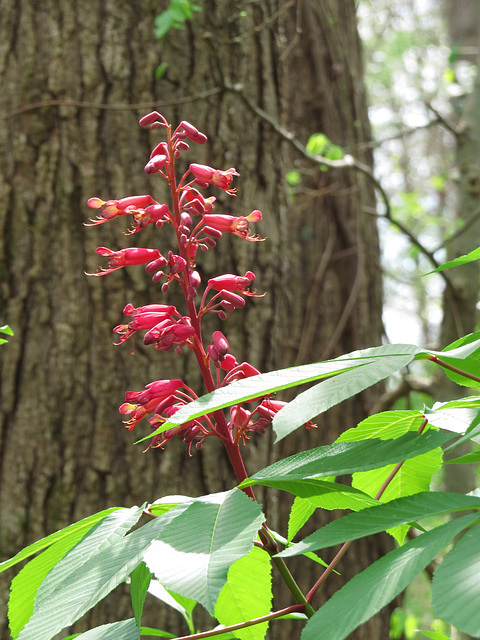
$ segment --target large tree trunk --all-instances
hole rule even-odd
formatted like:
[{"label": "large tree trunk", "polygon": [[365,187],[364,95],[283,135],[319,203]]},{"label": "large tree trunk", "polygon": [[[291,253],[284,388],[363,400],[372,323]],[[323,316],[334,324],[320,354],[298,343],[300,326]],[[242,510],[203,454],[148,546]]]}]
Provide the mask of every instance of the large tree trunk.
[{"label": "large tree trunk", "polygon": [[[122,239],[123,223],[118,220],[96,229],[85,229],[87,198],[94,195],[107,199],[148,192],[161,200],[162,185],[141,170],[158,135],[139,130],[137,118],[155,107],[174,123],[186,118],[209,136],[209,145],[189,151],[188,160],[226,168],[234,165],[241,174],[237,200],[215,193],[221,206],[241,216],[257,207],[265,214],[258,232],[269,239],[257,245],[226,237],[199,264],[203,280],[223,272],[255,271],[257,288],[268,295],[250,302],[222,325],[238,360],[247,359],[264,371],[302,362],[313,361],[381,342],[381,293],[375,221],[363,211],[374,206],[373,188],[366,178],[351,171],[312,171],[259,113],[252,110],[252,102],[305,143],[311,133],[320,132],[355,154],[357,143],[370,139],[353,0],[234,2],[206,1],[184,31],[171,31],[163,43],[153,38],[153,18],[167,6],[167,2],[85,1],[57,5],[26,0],[0,0],[0,49],[1,107],[7,126],[1,128],[0,203],[1,247],[0,324],[9,322],[16,334],[1,350],[0,445],[0,544],[2,557],[11,555],[25,544],[107,505],[130,505],[171,493],[201,494],[232,487],[233,476],[222,452],[210,443],[190,459],[181,442],[171,442],[165,451],[142,452],[123,428],[117,409],[127,389],[139,389],[158,377],[185,377],[202,392],[191,358],[154,353],[137,341],[133,356],[128,345],[113,348],[111,328],[123,320],[121,310],[128,301],[136,306],[165,299],[138,266],[95,280],[83,275],[99,266],[93,249],[101,244],[115,249],[133,243]],[[375,395],[369,392],[321,418],[318,431],[293,434],[277,451],[268,435],[248,442],[247,467],[251,472],[282,455],[328,442],[365,416]],[[385,542],[353,547],[342,568],[342,582],[384,551]],[[92,625],[130,615],[127,601],[116,598],[91,619]],[[383,638],[388,636],[388,616],[382,615],[354,634],[354,638]],[[285,172],[295,166],[309,172],[295,201],[289,200]],[[275,527],[283,526],[274,511],[288,512],[285,495],[262,496]],[[173,623],[155,602],[148,622],[160,628]],[[148,229],[136,237],[142,246],[158,246],[158,231]],[[274,638],[298,636],[276,624]],[[161,79],[155,81],[155,69],[161,62],[169,66]],[[304,568],[300,582],[311,585],[314,574]],[[160,235],[160,248],[169,248],[168,230]],[[0,599],[7,597],[4,580]]]}]

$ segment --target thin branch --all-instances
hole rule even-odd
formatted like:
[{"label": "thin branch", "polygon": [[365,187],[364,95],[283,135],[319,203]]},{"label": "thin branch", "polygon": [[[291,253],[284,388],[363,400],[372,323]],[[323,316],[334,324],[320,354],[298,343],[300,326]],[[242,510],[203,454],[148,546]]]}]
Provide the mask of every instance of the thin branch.
[{"label": "thin branch", "polygon": [[171,106],[204,99],[222,92],[222,87],[214,87],[214,88],[195,94],[185,96],[162,102],[156,101],[152,101],[140,103],[101,103],[63,99],[55,99],[45,100],[25,105],[17,108],[5,114],[5,120],[27,112],[47,107],[59,106],[68,107],[74,107],[91,109],[112,110],[122,111],[131,110],[137,110],[141,111],[145,109],[160,107]]},{"label": "thin branch", "polygon": [[[386,219],[400,230],[429,260],[436,269],[439,265],[432,252],[422,245],[418,238],[399,221],[393,217],[388,196],[383,187],[374,175],[370,167],[347,153],[342,160],[333,160],[308,152],[303,144],[297,139],[293,133],[288,131],[270,115],[253,102],[245,93],[242,84],[231,84],[224,79],[223,82],[226,89],[238,95],[255,115],[270,125],[277,134],[291,145],[304,157],[318,166],[324,165],[330,168],[341,169],[354,169],[367,176],[380,196],[385,208],[385,214],[372,213],[378,217]],[[445,272],[439,272],[448,287],[452,289],[452,284]]]},{"label": "thin branch", "polygon": [[459,129],[448,119],[441,114],[434,108],[430,102],[425,102],[426,106],[430,109],[440,123],[449,131],[456,137],[458,137],[460,133]]},{"label": "thin branch", "polygon": [[208,638],[231,632],[275,619],[291,613],[303,613],[304,605],[300,605],[293,605],[269,614],[247,621],[228,626],[223,627],[219,629],[203,632],[185,636],[178,637],[174,640],[201,640],[205,638]]}]

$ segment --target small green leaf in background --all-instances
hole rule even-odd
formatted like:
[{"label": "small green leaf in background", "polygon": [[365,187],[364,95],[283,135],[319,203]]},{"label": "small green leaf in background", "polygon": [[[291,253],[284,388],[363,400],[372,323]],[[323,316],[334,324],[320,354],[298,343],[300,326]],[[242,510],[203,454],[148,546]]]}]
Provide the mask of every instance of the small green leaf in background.
[{"label": "small green leaf in background", "polygon": [[152,575],[146,566],[144,562],[141,562],[132,573],[130,577],[130,589],[132,604],[136,623],[140,628],[145,599],[152,577]]},{"label": "small green leaf in background", "polygon": [[[362,623],[368,620],[396,597],[435,557],[454,537],[478,518],[477,514],[471,514],[453,520],[420,535],[414,539],[388,553],[355,576],[330,598],[308,621],[301,635],[301,640],[317,640],[322,637],[331,640],[343,640]],[[350,515],[357,516],[364,514],[366,510]],[[385,508],[390,505],[380,505]]]},{"label": "small green leaf in background", "polygon": [[[12,330],[8,325],[5,325],[0,327],[0,334],[2,333],[9,336],[13,336],[14,334]],[[7,341],[6,339],[0,338],[0,344],[6,343]]]},{"label": "small green leaf in background", "polygon": [[163,12],[155,17],[154,21],[155,29],[155,34],[157,38],[162,38],[167,35],[170,29],[184,29],[183,23],[187,20],[190,20],[193,16],[195,11],[202,11],[201,7],[190,0],[170,0],[169,7]]},{"label": "small green leaf in background", "polygon": [[311,154],[320,156],[324,155],[324,152],[331,143],[329,139],[325,134],[321,133],[315,133],[310,136],[307,142],[306,146],[306,150]]},{"label": "small green leaf in background", "polygon": [[[265,551],[257,547],[253,547],[248,554],[235,562],[229,569],[227,581],[219,595],[215,608],[215,616],[221,624],[230,625],[250,620],[267,614],[271,611],[272,599],[271,574],[271,562],[269,554]],[[266,622],[235,631],[235,636],[241,640],[264,640],[268,627],[268,622]]]},{"label": "small green leaf in background", "polygon": [[289,186],[293,187],[294,186],[298,186],[301,182],[302,180],[300,172],[297,170],[291,170],[286,172],[285,177],[286,180]]},{"label": "small green leaf in background", "polygon": [[463,255],[455,259],[449,261],[438,267],[425,275],[429,275],[433,273],[441,272],[441,271],[466,264],[476,260],[480,259],[480,248],[477,248],[465,255]]},{"label": "small green leaf in background", "polygon": [[[236,488],[227,492],[202,497],[193,500],[179,517],[166,526],[159,539],[152,543],[144,559],[151,572],[168,589],[198,601],[212,614],[219,594],[227,580],[228,571],[233,562],[248,553],[264,520],[260,506]],[[162,518],[168,517],[171,511]]]},{"label": "small green leaf in background", "polygon": [[441,565],[436,569],[432,583],[432,602],[436,615],[469,635],[476,637],[480,636],[480,539],[480,528],[478,524],[467,532],[446,555]]}]

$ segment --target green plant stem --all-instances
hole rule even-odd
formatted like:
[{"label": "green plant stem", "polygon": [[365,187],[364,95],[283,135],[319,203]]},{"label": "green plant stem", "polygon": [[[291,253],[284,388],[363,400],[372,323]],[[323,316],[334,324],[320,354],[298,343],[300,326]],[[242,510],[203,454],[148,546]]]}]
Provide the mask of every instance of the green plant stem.
[{"label": "green plant stem", "polygon": [[460,369],[440,359],[436,356],[430,356],[428,359],[442,367],[467,378],[480,383],[480,377],[473,374]]},{"label": "green plant stem", "polygon": [[279,572],[287,586],[298,604],[305,606],[305,614],[310,618],[314,613],[314,609],[307,601],[305,596],[296,582],[286,564],[284,559],[275,555],[278,551],[278,546],[276,541],[273,537],[265,522],[259,532],[259,536],[261,541],[260,546],[269,553],[273,563]]},{"label": "green plant stem", "polygon": [[[352,541],[347,541],[342,546],[327,568],[323,572],[319,579],[308,593],[306,597],[307,601],[311,604],[312,601],[317,592],[335,568],[352,543]],[[376,500],[379,500],[402,466],[405,461],[401,461],[396,464],[394,468],[380,488],[375,497]],[[425,416],[418,430],[420,435],[425,429],[428,423],[428,421]]]},{"label": "green plant stem", "polygon": [[214,637],[229,632],[231,632],[275,619],[279,617],[293,613],[303,613],[304,605],[296,604],[260,617],[247,621],[223,627],[220,629],[213,630],[185,636],[178,637],[174,640],[200,640],[204,638]]}]

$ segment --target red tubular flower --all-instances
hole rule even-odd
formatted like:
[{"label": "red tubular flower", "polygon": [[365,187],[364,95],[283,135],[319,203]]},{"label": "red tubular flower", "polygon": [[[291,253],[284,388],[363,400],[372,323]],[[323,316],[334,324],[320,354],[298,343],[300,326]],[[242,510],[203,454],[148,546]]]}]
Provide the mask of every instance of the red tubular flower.
[{"label": "red tubular flower", "polygon": [[[258,413],[264,418],[271,422],[276,414],[288,404],[287,402],[273,400],[267,397],[260,403],[253,413]],[[318,427],[311,421],[307,421],[304,426],[308,429],[315,429]]]},{"label": "red tubular flower", "polygon": [[221,214],[205,214],[202,219],[209,229],[210,228],[215,229],[221,232],[229,232],[239,236],[246,240],[255,242],[263,240],[258,236],[250,235],[249,222],[256,222],[262,218],[261,212],[255,209],[252,213],[245,217],[241,216],[237,217]]},{"label": "red tubular flower", "polygon": [[152,204],[159,204],[149,195],[141,195],[139,196],[131,196],[118,200],[112,200],[104,201],[97,197],[90,198],[87,203],[90,208],[99,210],[99,216],[95,219],[91,219],[89,223],[85,223],[85,226],[92,226],[100,224],[119,216],[133,213],[139,209],[142,209]]},{"label": "red tubular flower", "polygon": [[114,251],[105,247],[99,247],[95,250],[97,254],[108,257],[108,262],[109,268],[105,269],[103,268],[98,272],[86,275],[102,276],[120,268],[126,266],[145,264],[160,257],[161,255],[159,251],[155,249],[137,248],[126,248],[118,251]]},{"label": "red tubular flower", "polygon": [[233,292],[237,291],[247,296],[255,296],[255,292],[251,292],[248,288],[256,277],[251,271],[247,271],[244,276],[240,276],[233,274],[226,274],[208,280],[208,288],[218,291],[222,291]]},{"label": "red tubular flower", "polygon": [[150,330],[160,323],[167,320],[172,323],[171,315],[178,313],[176,309],[173,305],[149,305],[135,309],[131,305],[127,305],[124,311],[126,315],[132,315],[132,320],[127,324],[122,324],[115,327],[113,331],[121,336],[120,343],[124,342],[138,330]]},{"label": "red tubular flower", "polygon": [[179,126],[178,129],[182,128],[188,138],[194,142],[200,144],[204,144],[207,140],[207,136],[199,131],[192,125],[186,121],[182,121]]},{"label": "red tubular flower", "polygon": [[172,218],[172,215],[167,204],[157,204],[159,203],[149,206],[144,209],[138,209],[128,212],[133,214],[133,227],[125,235],[131,235],[137,233],[151,223],[155,223],[159,229],[165,222],[169,222]]},{"label": "red tubular flower", "polygon": [[182,380],[158,380],[146,385],[145,390],[140,392],[126,392],[126,402],[122,404],[119,408],[120,413],[130,415],[130,419],[125,422],[125,426],[130,430],[142,419],[147,415],[153,413],[160,402],[172,395],[180,388],[185,386]]},{"label": "red tubular flower", "polygon": [[239,173],[233,168],[223,171],[214,169],[206,165],[196,164],[191,164],[189,169],[202,186],[211,184],[220,188],[230,195],[236,195],[236,189],[230,188],[234,176],[239,176]]}]

